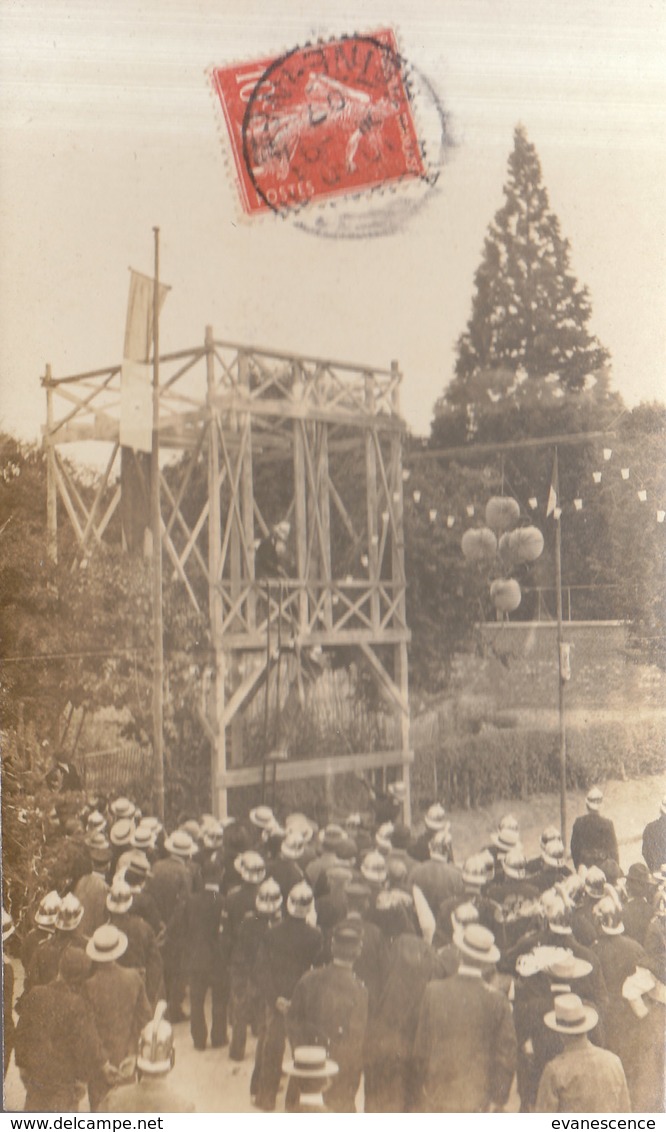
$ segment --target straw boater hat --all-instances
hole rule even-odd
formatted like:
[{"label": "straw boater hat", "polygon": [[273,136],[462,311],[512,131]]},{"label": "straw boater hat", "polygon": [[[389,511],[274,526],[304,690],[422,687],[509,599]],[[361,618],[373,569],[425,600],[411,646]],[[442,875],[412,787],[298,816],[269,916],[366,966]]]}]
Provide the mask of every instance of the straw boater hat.
[{"label": "straw boater hat", "polygon": [[271,808],[265,805],[260,805],[250,810],[249,815],[250,822],[257,828],[263,830],[271,828],[275,822],[275,817]]},{"label": "straw boater hat", "polygon": [[392,849],[392,838],[395,828],[393,822],[384,822],[377,830],[375,834],[375,842],[379,850],[386,854]]},{"label": "straw boater hat", "polygon": [[120,879],[116,877],[113,882],[112,886],[106,897],[106,907],[111,913],[122,914],[129,911],[133,901],[133,896],[130,887],[124,879]]},{"label": "straw boater hat", "polygon": [[594,1008],[584,1004],[578,995],[570,993],[558,996],[554,999],[554,1010],[547,1012],[544,1017],[544,1023],[550,1029],[559,1033],[573,1035],[586,1033],[593,1029],[598,1023],[598,1014]]},{"label": "straw boater hat", "polygon": [[518,833],[519,833],[519,823],[514,814],[509,813],[502,816],[498,824],[498,830],[504,830],[511,829]]},{"label": "straw boater hat", "polygon": [[437,802],[430,806],[425,815],[424,821],[426,828],[434,832],[437,832],[444,829],[448,823],[444,806]]},{"label": "straw boater hat", "polygon": [[585,890],[588,895],[596,899],[600,899],[605,893],[606,878],[601,869],[596,866],[591,866],[588,870],[584,878]]},{"label": "straw boater hat", "polygon": [[164,847],[170,855],[185,859],[191,858],[196,852],[196,846],[187,832],[183,830],[177,830],[165,839]]},{"label": "straw boater hat", "polygon": [[107,823],[103,814],[97,810],[94,810],[88,815],[86,825],[88,834],[98,831],[105,830]]},{"label": "straw boater hat", "polygon": [[472,923],[467,925],[456,939],[456,946],[462,955],[467,959],[471,959],[480,965],[492,965],[498,962],[500,955],[500,951],[495,945],[494,935],[491,931],[479,924]]},{"label": "straw boater hat", "polygon": [[101,830],[96,830],[87,837],[86,842],[93,863],[104,863],[108,862],[110,855],[110,846],[109,842],[104,834]]},{"label": "straw boater hat", "polygon": [[141,823],[134,830],[132,836],[132,845],[137,849],[142,850],[153,849],[155,845],[155,835],[151,828]]},{"label": "straw boater hat", "polygon": [[258,889],[255,901],[255,907],[257,912],[263,915],[274,915],[280,910],[283,900],[279,885],[274,878],[269,877],[262,882]]},{"label": "straw boater hat", "polygon": [[248,850],[238,856],[234,863],[235,868],[245,882],[251,884],[259,884],[265,879],[266,873],[266,868],[264,860],[260,855],[254,851]]},{"label": "straw boater hat", "polygon": [[127,936],[112,924],[105,924],[98,928],[88,942],[86,948],[86,954],[93,960],[100,963],[110,962],[114,961],[123,955],[127,949],[128,943]]},{"label": "straw boater hat", "polygon": [[328,1058],[325,1048],[316,1046],[299,1046],[294,1049],[293,1058],[286,1061],[283,1066],[283,1072],[289,1076],[310,1079],[325,1079],[336,1075],[339,1070],[338,1064]]},{"label": "straw boater hat", "polygon": [[133,850],[128,856],[127,866],[125,870],[126,876],[130,872],[138,881],[143,882],[149,878],[152,874],[150,862],[145,853],[140,850]]},{"label": "straw boater hat", "polygon": [[125,797],[118,797],[109,806],[110,811],[116,820],[123,818],[130,819],[134,817],[136,813],[136,807],[130,800]]},{"label": "straw boater hat", "polygon": [[548,843],[554,840],[561,839],[560,831],[556,826],[552,825],[544,828],[540,836],[540,850],[542,851]]},{"label": "straw boater hat", "polygon": [[438,830],[430,840],[428,844],[429,855],[431,859],[450,863],[452,856],[452,840],[451,827],[448,821],[443,829]]},{"label": "straw boater hat", "polygon": [[470,902],[467,902],[456,907],[451,914],[451,923],[454,943],[462,937],[467,926],[479,922],[479,912],[475,905]]},{"label": "straw boater hat", "polygon": [[387,788],[388,792],[393,798],[402,803],[406,800],[407,794],[407,789],[406,784],[401,780],[391,783]]},{"label": "straw boater hat", "polygon": [[153,834],[155,838],[162,832],[163,826],[159,819],[155,816],[151,815],[146,815],[141,818],[140,825],[143,827],[149,828]]},{"label": "straw boater hat", "polygon": [[339,824],[329,824],[321,830],[318,835],[318,839],[322,847],[326,851],[335,852],[338,848],[347,838],[345,831]]},{"label": "straw boater hat", "polygon": [[222,845],[224,836],[224,829],[221,823],[215,819],[212,821],[202,825],[202,838],[204,847],[208,849],[213,849],[218,848]]},{"label": "straw boater hat", "polygon": [[515,879],[524,879],[526,875],[526,871],[527,863],[525,854],[522,846],[518,845],[507,852],[502,859],[502,868],[504,873],[508,878]]},{"label": "straw boater hat", "polygon": [[288,860],[297,860],[302,857],[305,849],[305,843],[299,832],[293,831],[288,831],[280,847],[280,853],[282,857]]},{"label": "straw boater hat", "polygon": [[295,812],[286,817],[285,826],[287,833],[294,831],[300,834],[305,843],[309,843],[313,838],[315,831],[315,827],[305,814],[299,812]]},{"label": "straw boater hat", "polygon": [[542,847],[541,854],[542,860],[545,865],[556,868],[562,867],[566,862],[566,854],[563,842],[559,836],[549,841]]},{"label": "straw boater hat", "polygon": [[153,1019],[145,1026],[140,1035],[136,1066],[145,1075],[162,1075],[168,1073],[174,1065],[175,1053],[173,1046],[173,1031],[171,1025],[165,1018],[167,1003],[163,1000],[158,1002]]},{"label": "straw boater hat", "polygon": [[494,876],[494,863],[491,854],[480,853],[471,856],[464,862],[462,872],[463,881],[470,885],[480,888],[486,885],[492,881]]},{"label": "straw boater hat", "polygon": [[67,893],[62,900],[57,915],[55,923],[56,929],[62,931],[74,931],[80,923],[84,913],[83,905],[73,893]]},{"label": "straw boater hat", "polygon": [[384,884],[387,878],[387,870],[386,861],[382,854],[377,851],[372,851],[366,855],[361,864],[361,873],[365,879],[376,884]]},{"label": "straw boater hat", "polygon": [[510,827],[499,828],[491,834],[491,843],[498,849],[500,853],[506,853],[516,848],[520,844],[519,831]]},{"label": "straw boater hat", "polygon": [[568,902],[575,907],[580,903],[585,893],[585,885],[583,877],[577,873],[573,873],[568,876],[564,877],[560,884],[560,889]]},{"label": "straw boater hat", "polygon": [[563,896],[554,889],[548,889],[541,896],[541,904],[547,920],[549,929],[556,935],[572,935],[571,918],[571,910]]},{"label": "straw boater hat", "polygon": [[624,933],[624,925],[622,919],[622,905],[619,897],[611,887],[607,886],[611,891],[600,900],[593,908],[594,921],[605,935],[612,936]]},{"label": "straw boater hat", "polygon": [[287,909],[292,918],[305,920],[311,912],[314,906],[314,896],[311,888],[306,882],[302,881],[295,885],[289,893],[287,901]]},{"label": "straw boater hat", "polygon": [[132,844],[134,829],[134,823],[128,818],[121,818],[112,825],[109,836],[112,844],[118,847],[123,846],[128,846]]},{"label": "straw boater hat", "polygon": [[589,811],[595,812],[599,810],[603,802],[603,794],[599,787],[594,786],[590,789],[586,797],[586,806]]},{"label": "straw boater hat", "polygon": [[189,834],[193,841],[196,842],[201,838],[201,829],[199,823],[194,819],[189,819],[182,823],[180,828]]},{"label": "straw boater hat", "polygon": [[41,927],[54,927],[56,922],[57,916],[61,903],[61,899],[56,889],[43,896],[34,915],[34,922]]},{"label": "straw boater hat", "polygon": [[573,980],[585,977],[590,974],[593,968],[591,963],[587,960],[578,957],[567,951],[563,956],[558,958],[547,968],[550,975],[559,982],[566,984]]}]

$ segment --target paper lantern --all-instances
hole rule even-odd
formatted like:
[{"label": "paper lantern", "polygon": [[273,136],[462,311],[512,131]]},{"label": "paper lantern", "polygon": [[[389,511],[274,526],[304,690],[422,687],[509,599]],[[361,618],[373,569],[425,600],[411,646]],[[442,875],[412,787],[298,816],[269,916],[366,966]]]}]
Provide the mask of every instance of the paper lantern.
[{"label": "paper lantern", "polygon": [[621,471],[621,475],[623,480],[628,480],[630,475],[630,469],[628,468],[622,468]]},{"label": "paper lantern", "polygon": [[513,612],[520,604],[522,595],[519,583],[514,579],[497,579],[490,584],[490,595],[496,608],[499,612],[506,613]]},{"label": "paper lantern", "polygon": [[599,484],[601,481],[602,477],[602,473],[599,471],[594,471],[593,474],[593,479],[595,484]]},{"label": "paper lantern", "polygon": [[487,526],[497,532],[503,532],[513,529],[519,521],[520,515],[520,508],[516,500],[509,496],[504,497],[493,497],[487,502],[485,514]]},{"label": "paper lantern", "polygon": [[388,524],[389,520],[389,512],[387,511],[383,511],[382,514],[382,520],[384,524]]},{"label": "paper lantern", "polygon": [[500,541],[500,551],[504,537],[508,542],[508,551],[513,561],[523,563],[536,561],[542,554],[544,547],[544,536],[536,526],[527,526],[515,530],[502,537]]},{"label": "paper lantern", "polygon": [[529,505],[532,510],[536,509],[538,505],[538,501],[537,497],[530,497],[528,501]]},{"label": "paper lantern", "polygon": [[647,491],[644,489],[642,489],[637,492],[638,498],[640,502],[647,502]]},{"label": "paper lantern", "polygon": [[574,501],[574,506],[577,511],[578,511],[582,510],[583,506],[583,500],[580,498],[575,498]]},{"label": "paper lantern", "polygon": [[463,554],[468,561],[478,563],[491,560],[497,552],[497,540],[495,535],[489,528],[472,528],[463,534],[461,544]]},{"label": "paper lantern", "polygon": [[449,529],[453,527],[455,523],[455,516],[451,515],[447,515],[447,526]]},{"label": "paper lantern", "polygon": [[475,508],[473,504],[470,504],[466,506],[466,512],[469,517],[473,517],[475,513]]},{"label": "paper lantern", "polygon": [[408,482],[409,479],[411,474],[410,470],[407,469],[403,469],[402,474],[402,478],[403,482]]},{"label": "paper lantern", "polygon": [[421,497],[421,493],[418,489],[413,492],[413,498],[415,503],[418,504],[420,501]]},{"label": "paper lantern", "polygon": [[554,509],[553,514],[554,518],[556,521],[560,519],[562,514],[562,508],[558,506],[557,505]]},{"label": "paper lantern", "polygon": [[435,522],[435,521],[437,517],[437,509],[430,509],[429,512],[429,518],[431,522]]},{"label": "paper lantern", "polygon": [[367,568],[369,564],[369,559],[367,554],[363,554],[361,557],[361,563],[364,568]]},{"label": "paper lantern", "polygon": [[659,509],[657,512],[657,520],[659,523],[663,523],[666,516],[666,511]]},{"label": "paper lantern", "polygon": [[604,448],[603,452],[603,456],[605,461],[609,461],[611,458],[612,454],[612,450],[608,448]]}]

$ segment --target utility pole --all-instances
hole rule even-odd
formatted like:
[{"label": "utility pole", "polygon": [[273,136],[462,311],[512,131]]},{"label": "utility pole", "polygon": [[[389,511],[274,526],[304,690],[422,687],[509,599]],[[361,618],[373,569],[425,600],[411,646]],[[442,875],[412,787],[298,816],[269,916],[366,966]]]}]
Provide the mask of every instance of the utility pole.
[{"label": "utility pole", "polygon": [[154,227],[154,257],[153,324],[152,328],[153,344],[152,417],[151,474],[150,482],[151,492],[150,504],[152,544],[153,661],[153,712],[154,791],[157,816],[164,821],[164,792],[163,690],[164,674],[162,592],[162,554],[159,464],[159,305],[159,227]]},{"label": "utility pole", "polygon": [[563,666],[563,615],[561,549],[561,515],[559,505],[559,481],[558,450],[555,446],[553,476],[557,499],[557,503],[554,515],[555,523],[555,564],[556,586],[557,636],[558,709],[559,713],[559,759],[560,781],[560,819],[562,840],[566,847],[567,829],[567,812],[566,779],[567,757],[564,681]]}]

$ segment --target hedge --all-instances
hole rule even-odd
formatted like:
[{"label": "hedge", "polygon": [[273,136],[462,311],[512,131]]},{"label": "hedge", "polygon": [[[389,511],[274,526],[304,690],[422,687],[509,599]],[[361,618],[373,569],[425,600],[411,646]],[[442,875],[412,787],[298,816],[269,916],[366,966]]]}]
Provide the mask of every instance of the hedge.
[{"label": "hedge", "polygon": [[[452,807],[473,808],[486,805],[500,798],[524,799],[534,794],[559,790],[559,732],[552,730],[520,729],[510,731],[490,728],[477,735],[450,735],[417,751],[412,777],[414,807],[432,800],[434,791]],[[595,782],[611,778],[628,778],[662,773],[666,767],[666,732],[662,719],[649,719],[636,722],[603,722],[567,728],[567,788],[585,789]]]}]

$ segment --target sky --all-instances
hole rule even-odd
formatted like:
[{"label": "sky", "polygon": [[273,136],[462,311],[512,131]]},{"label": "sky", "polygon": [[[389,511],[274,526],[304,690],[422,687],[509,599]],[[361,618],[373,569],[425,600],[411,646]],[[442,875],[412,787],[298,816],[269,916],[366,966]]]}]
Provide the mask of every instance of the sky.
[{"label": "sky", "polygon": [[[367,0],[361,5],[335,0],[0,0],[0,428],[36,440],[46,414],[39,380],[48,361],[57,377],[114,364],[121,357],[130,266],[151,273],[154,225],[161,230],[161,278],[172,286],[161,316],[161,348],[166,351],[202,344],[207,323],[221,339],[387,367],[394,358],[403,372],[402,412],[415,433],[428,433],[434,403],[453,376],[456,339],[466,326],[486,228],[500,205],[515,125],[522,121],[539,155],[551,204],[571,245],[571,270],[592,293],[592,330],[612,354],[612,383],[628,403],[665,398],[666,280],[664,185],[666,181],[666,5],[641,0],[440,0]],[[362,239],[325,239],[275,215],[249,219],[242,213],[229,146],[206,76],[207,68],[277,55],[318,37],[368,32],[393,27],[402,54],[427,80],[447,115],[451,139],[433,192],[400,231]]]}]

